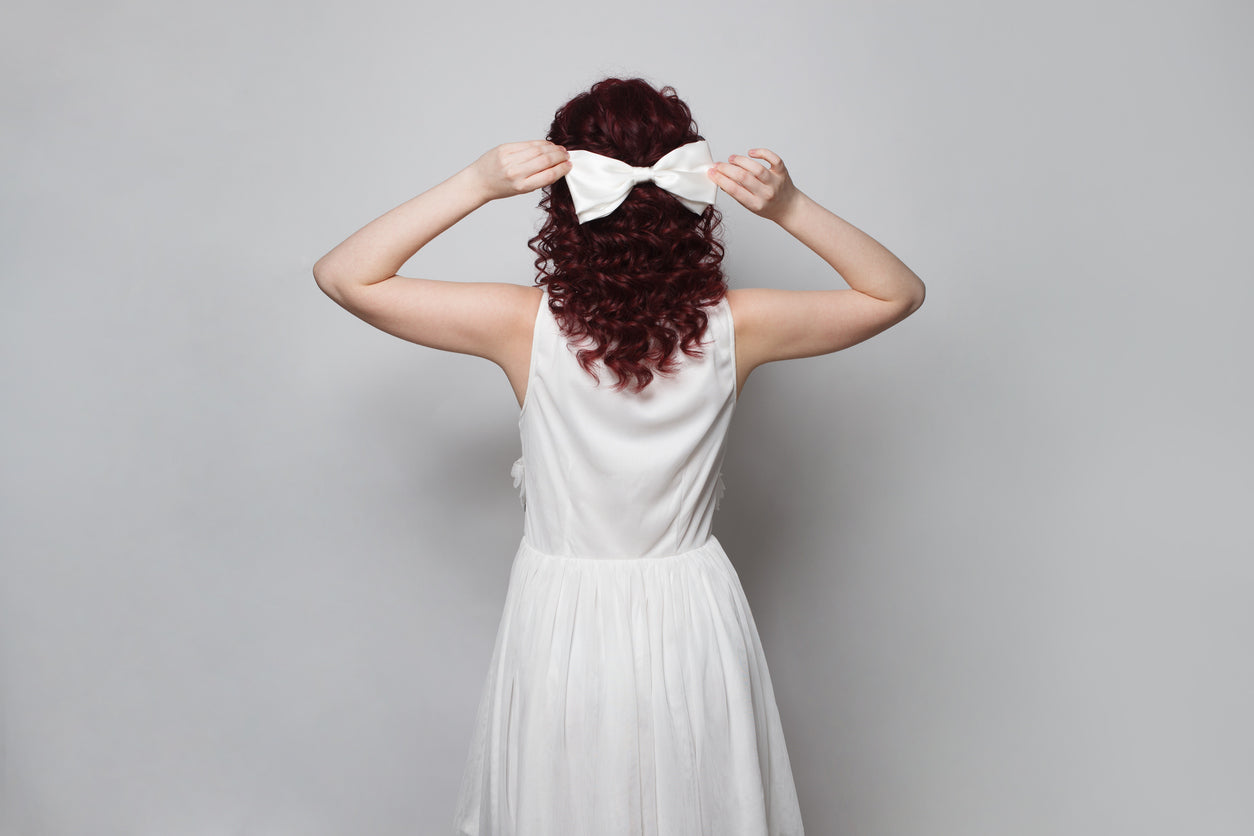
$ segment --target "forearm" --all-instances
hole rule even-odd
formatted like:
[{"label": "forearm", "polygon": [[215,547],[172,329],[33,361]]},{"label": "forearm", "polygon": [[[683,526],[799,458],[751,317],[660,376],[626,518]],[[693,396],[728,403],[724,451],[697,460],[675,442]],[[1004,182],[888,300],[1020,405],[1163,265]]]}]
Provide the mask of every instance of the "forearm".
[{"label": "forearm", "polygon": [[918,276],[892,253],[872,237],[825,208],[798,190],[786,212],[776,219],[778,224],[815,252],[834,268],[851,288],[877,299],[907,303],[916,308],[922,303],[925,291],[924,284]]},{"label": "forearm", "polygon": [[368,285],[382,281],[394,275],[423,246],[488,201],[481,183],[468,167],[370,222],[319,259],[312,270],[319,285],[343,284]]}]

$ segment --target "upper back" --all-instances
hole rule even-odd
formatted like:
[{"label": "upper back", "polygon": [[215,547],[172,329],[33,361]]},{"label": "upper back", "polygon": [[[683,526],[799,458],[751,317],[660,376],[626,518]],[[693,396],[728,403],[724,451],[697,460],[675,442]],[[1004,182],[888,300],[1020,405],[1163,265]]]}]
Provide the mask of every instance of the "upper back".
[{"label": "upper back", "polygon": [[548,306],[547,294],[537,310],[525,399],[519,421],[523,449],[527,539],[537,548],[557,554],[613,558],[656,556],[677,553],[703,544],[710,534],[727,431],[736,402],[735,341],[730,310],[725,299],[706,309],[708,319],[701,358],[678,354],[679,370],[671,376],[658,375],[640,393],[615,390],[612,373],[599,368],[600,383],[581,367]]}]

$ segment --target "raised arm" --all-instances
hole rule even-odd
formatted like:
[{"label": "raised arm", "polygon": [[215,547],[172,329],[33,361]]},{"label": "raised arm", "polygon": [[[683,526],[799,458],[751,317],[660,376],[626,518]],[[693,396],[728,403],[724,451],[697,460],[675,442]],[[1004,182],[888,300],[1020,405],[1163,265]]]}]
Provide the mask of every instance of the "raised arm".
[{"label": "raised arm", "polygon": [[433,348],[481,356],[503,367],[521,404],[524,389],[531,334],[541,292],[536,288],[506,283],[445,281],[398,276],[396,271],[422,247],[476,209],[491,200],[529,192],[556,181],[571,169],[566,149],[544,140],[499,145],[453,176],[373,220],[320,258],[312,269],[316,284],[334,301],[369,324],[398,337]]},{"label": "raised arm", "polygon": [[[750,149],[748,157],[733,154],[726,163],[716,163],[708,174],[722,189],[755,214],[771,219],[824,259],[850,285],[848,289],[805,291],[768,288],[737,289],[728,293],[736,330],[738,376],[741,386],[753,368],[772,361],[814,356],[838,351],[865,340],[903,320],[923,304],[926,287],[916,274],[875,239],[825,208],[797,189],[780,157],[767,149]],[[769,168],[750,158],[766,160]]]}]

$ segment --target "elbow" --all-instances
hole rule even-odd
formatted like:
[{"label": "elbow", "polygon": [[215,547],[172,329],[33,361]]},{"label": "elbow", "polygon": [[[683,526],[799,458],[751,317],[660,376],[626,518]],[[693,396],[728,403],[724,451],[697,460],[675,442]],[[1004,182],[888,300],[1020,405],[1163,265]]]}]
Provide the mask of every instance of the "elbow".
[{"label": "elbow", "polygon": [[316,283],[324,292],[329,292],[336,285],[342,283],[340,279],[339,274],[329,262],[328,257],[324,255],[313,265],[312,273]]},{"label": "elbow", "polygon": [[912,301],[912,305],[909,312],[912,313],[919,309],[924,303],[926,295],[926,289],[923,283],[920,281],[918,290]]},{"label": "elbow", "polygon": [[315,280],[319,287],[324,288],[330,281],[330,272],[326,263],[326,256],[322,256],[312,267],[312,273]]},{"label": "elbow", "polygon": [[917,285],[913,292],[907,297],[905,313],[905,316],[909,316],[919,309],[925,300],[926,294],[926,289],[924,284],[921,280],[917,280]]},{"label": "elbow", "polygon": [[338,283],[330,272],[324,267],[321,261],[314,265],[312,272],[316,284],[321,291],[333,300],[339,303],[342,297],[342,284]]},{"label": "elbow", "polygon": [[329,279],[325,272],[322,272],[316,264],[313,269],[313,277],[316,285],[325,293],[330,294],[330,284]]}]

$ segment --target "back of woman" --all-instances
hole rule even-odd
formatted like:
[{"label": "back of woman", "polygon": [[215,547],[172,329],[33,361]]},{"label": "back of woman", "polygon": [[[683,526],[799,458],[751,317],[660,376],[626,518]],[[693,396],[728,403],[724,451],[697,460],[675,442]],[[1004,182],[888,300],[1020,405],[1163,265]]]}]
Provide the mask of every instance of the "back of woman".
[{"label": "back of woman", "polygon": [[706,308],[707,321],[702,357],[681,356],[676,372],[656,378],[639,393],[598,384],[582,367],[549,308],[546,295],[538,310],[526,398],[520,417],[522,456],[513,469],[525,501],[524,539],[536,549],[556,555],[597,559],[661,557],[694,549],[710,540],[727,432],[735,403],[734,333],[726,299]]},{"label": "back of woman", "polygon": [[732,334],[725,299],[712,306],[704,355],[636,393],[596,385],[577,360],[545,303],[538,308],[530,378],[520,420],[523,456],[515,467],[525,502],[524,538],[513,564],[498,636],[482,696],[456,814],[456,832],[470,834],[737,834],[802,833],[795,791],[766,662],[739,579],[718,541],[710,535],[725,437],[735,400]]},{"label": "back of woman", "polygon": [[[375,220],[322,258],[314,270],[320,287],[345,308],[383,330],[419,344],[486,357],[502,367],[518,400],[522,455],[512,470],[524,504],[524,531],[513,565],[453,818],[457,834],[637,836],[785,836],[804,830],[770,675],[752,614],[733,564],[712,531],[728,427],[749,372],[768,362],[827,353],[866,339],[907,316],[922,303],[923,283],[883,246],[797,191],[780,157],[763,148],[715,163],[685,104],[668,87],[657,90],[640,79],[606,79],[559,108],[547,140],[498,145],[460,173]],[[395,271],[424,244],[485,202],[540,188],[547,221],[532,242],[539,274],[533,287],[402,278]],[[852,287],[833,291],[727,290],[714,200],[720,188],[752,212],[778,223],[830,263]]]}]

